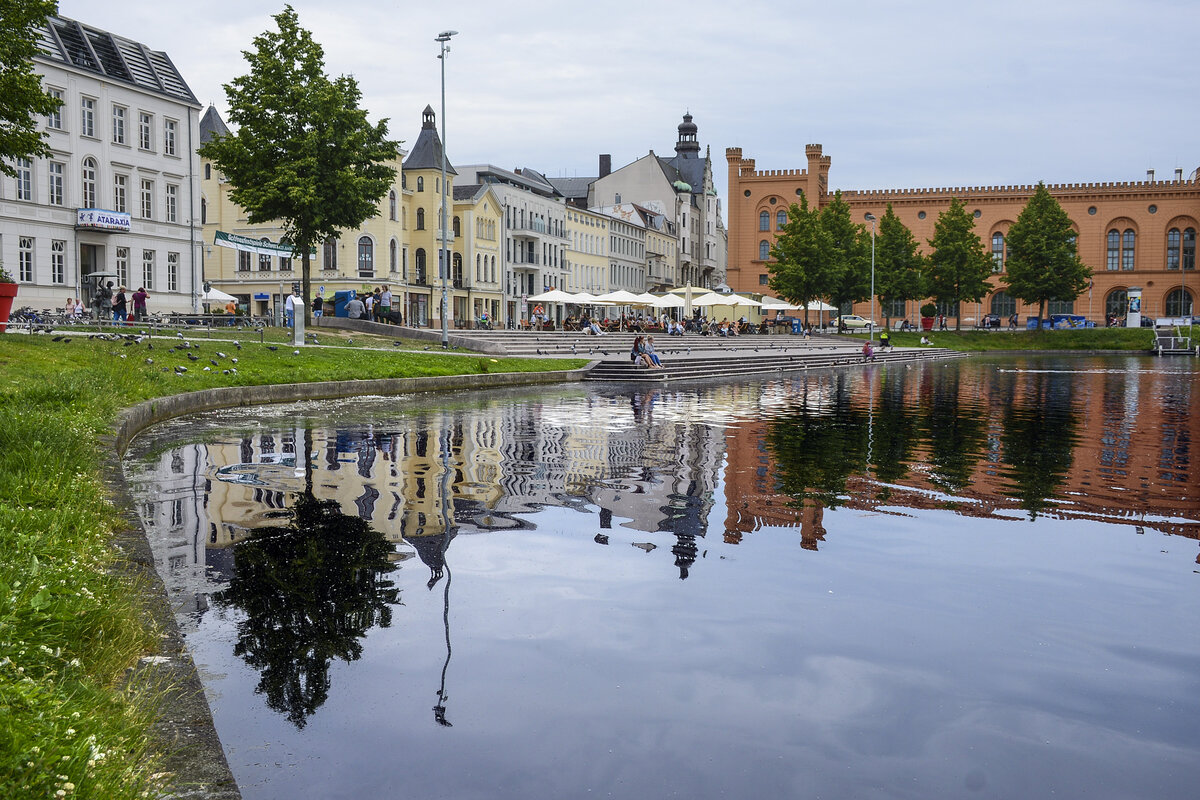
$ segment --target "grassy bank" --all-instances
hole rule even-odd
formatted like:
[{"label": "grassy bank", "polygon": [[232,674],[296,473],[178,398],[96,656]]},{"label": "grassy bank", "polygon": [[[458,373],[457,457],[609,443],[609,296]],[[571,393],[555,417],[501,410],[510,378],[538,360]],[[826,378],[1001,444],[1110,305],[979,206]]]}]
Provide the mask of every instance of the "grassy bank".
[{"label": "grassy bank", "polygon": [[1092,328],[1091,329],[1019,331],[979,331],[975,330],[916,332],[891,332],[892,343],[896,346],[919,346],[922,336],[929,338],[934,346],[969,352],[998,351],[1080,350],[1147,351],[1153,348],[1155,339],[1152,329]]},{"label": "grassy bank", "polygon": [[[148,730],[155,713],[156,691],[151,688],[124,685],[127,672],[158,640],[129,577],[122,576],[110,542],[120,522],[101,478],[101,438],[122,408],[145,399],[210,387],[293,382],[565,369],[583,366],[584,360],[506,359],[432,352],[404,352],[372,337],[320,332],[320,341],[336,346],[295,349],[280,342],[196,340],[198,347],[182,348],[180,340],[102,341],[75,334],[56,342],[51,335],[0,335],[0,797],[44,797],[127,798],[153,796],[164,782]],[[386,344],[387,350],[367,349],[369,344]]]}]

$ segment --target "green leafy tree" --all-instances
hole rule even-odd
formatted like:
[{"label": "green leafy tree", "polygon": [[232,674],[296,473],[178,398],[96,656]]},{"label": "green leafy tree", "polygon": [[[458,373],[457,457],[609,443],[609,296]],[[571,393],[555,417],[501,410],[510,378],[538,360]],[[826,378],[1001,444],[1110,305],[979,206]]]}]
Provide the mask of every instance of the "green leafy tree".
[{"label": "green leafy tree", "polygon": [[198,152],[213,161],[233,186],[230,198],[246,210],[249,223],[283,222],[286,238],[301,254],[304,298],[310,296],[310,264],[312,248],[344,229],[356,227],[377,212],[377,204],[394,180],[396,170],[384,163],[398,156],[399,143],[387,140],[387,119],[370,125],[365,110],[357,107],[362,95],[354,78],[346,75],[331,80],[324,73],[323,52],[290,5],[274,17],[279,31],[267,31],[254,39],[255,51],[243,51],[251,70],[225,86],[231,122],[238,128],[235,134],[210,140]]},{"label": "green leafy tree", "polygon": [[1076,235],[1068,215],[1040,181],[1036,190],[1009,231],[1008,240],[1009,255],[1003,279],[1012,295],[1027,303],[1038,303],[1038,319],[1044,319],[1046,302],[1052,300],[1073,300],[1087,288],[1092,272],[1078,257],[1075,240]]},{"label": "green leafy tree", "polygon": [[3,0],[0,16],[0,173],[16,176],[14,159],[50,156],[50,151],[38,117],[51,114],[62,102],[43,91],[40,76],[34,72],[33,58],[38,52],[38,39],[33,30],[49,16],[57,14],[58,8],[56,0]]},{"label": "green leafy tree", "polygon": [[802,195],[799,204],[792,203],[788,210],[788,220],[770,250],[774,262],[768,265],[769,287],[779,296],[805,308],[805,323],[808,324],[808,304],[826,295],[831,281],[830,264],[831,238],[820,222],[818,212],[808,208],[806,198]]},{"label": "green leafy tree", "polygon": [[[949,208],[940,214],[935,226],[935,236],[928,242],[934,250],[926,263],[926,287],[938,301],[956,305],[964,301],[977,302],[991,289],[988,280],[992,272],[992,259],[984,249],[981,239],[974,231],[974,220],[957,198],[953,198]],[[956,315],[956,330],[961,327],[961,315]]]},{"label": "green leafy tree", "polygon": [[831,303],[841,309],[845,304],[866,300],[870,294],[870,235],[864,226],[856,224],[851,219],[850,206],[842,199],[840,190],[820,212],[820,223],[829,235],[831,244],[827,268],[830,282],[825,293]]},{"label": "green leafy tree", "polygon": [[[879,219],[875,248],[875,289],[885,311],[891,302],[916,300],[927,296],[923,276],[925,258],[918,250],[918,244],[910,229],[894,214],[892,204],[888,203],[885,214]],[[891,322],[890,315],[885,313],[887,328]]]}]

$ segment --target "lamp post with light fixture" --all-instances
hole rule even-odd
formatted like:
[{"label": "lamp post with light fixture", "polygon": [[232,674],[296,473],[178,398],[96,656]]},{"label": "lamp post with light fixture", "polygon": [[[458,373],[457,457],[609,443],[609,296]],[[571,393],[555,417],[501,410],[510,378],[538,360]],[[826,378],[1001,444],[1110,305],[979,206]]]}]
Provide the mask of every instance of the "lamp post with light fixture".
[{"label": "lamp post with light fixture", "polygon": [[447,247],[447,185],[446,176],[447,170],[446,137],[445,86],[445,56],[450,50],[447,44],[453,35],[457,35],[457,31],[448,30],[440,33],[435,40],[441,45],[438,58],[441,62],[441,119],[442,123],[441,148],[441,236],[440,265],[442,284],[441,321],[442,332],[441,341],[443,349],[448,349],[448,322],[447,315],[449,310],[448,287],[450,268],[450,256]]}]

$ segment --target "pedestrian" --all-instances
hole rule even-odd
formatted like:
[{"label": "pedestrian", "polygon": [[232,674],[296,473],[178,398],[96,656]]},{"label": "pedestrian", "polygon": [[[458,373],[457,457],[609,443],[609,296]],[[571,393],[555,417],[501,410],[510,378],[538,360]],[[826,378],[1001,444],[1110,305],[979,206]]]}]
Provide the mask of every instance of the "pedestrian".
[{"label": "pedestrian", "polygon": [[1009,316],[1009,326],[1010,330],[1015,330],[1018,325],[1018,316],[1015,312]]},{"label": "pedestrian", "polygon": [[869,360],[874,361],[874,351],[872,346],[870,340],[865,340],[862,349],[862,359],[864,363]]},{"label": "pedestrian", "polygon": [[880,338],[880,346],[881,350],[890,348],[890,333],[885,329],[880,332],[879,340]]},{"label": "pedestrian", "polygon": [[290,328],[294,326],[295,302],[295,296],[290,293],[286,295],[285,302],[285,325]]},{"label": "pedestrian", "polygon": [[322,293],[318,291],[312,303],[312,315],[316,318],[320,318],[323,313],[323,300]]},{"label": "pedestrian", "polygon": [[364,306],[364,313],[362,318],[368,320],[372,320],[373,307],[375,300],[375,296],[372,292],[368,292],[362,297],[362,302]]},{"label": "pedestrian", "polygon": [[364,302],[355,295],[345,304],[345,310],[346,314],[349,319],[360,319],[365,316],[366,310]]},{"label": "pedestrian", "polygon": [[147,306],[148,294],[143,287],[139,287],[132,296],[134,317],[135,322],[146,320],[148,316],[147,311]]},{"label": "pedestrian", "polygon": [[120,286],[112,304],[113,321],[123,323],[127,321],[127,309],[126,286]]},{"label": "pedestrian", "polygon": [[392,322],[390,317],[392,302],[392,294],[388,286],[383,284],[380,299],[380,316],[383,322],[388,323]]}]

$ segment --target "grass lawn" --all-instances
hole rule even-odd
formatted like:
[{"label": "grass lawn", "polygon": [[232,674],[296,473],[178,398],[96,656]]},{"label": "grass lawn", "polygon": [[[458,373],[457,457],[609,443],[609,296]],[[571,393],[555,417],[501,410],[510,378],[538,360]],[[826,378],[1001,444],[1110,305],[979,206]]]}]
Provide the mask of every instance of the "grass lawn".
[{"label": "grass lawn", "polygon": [[[974,352],[1005,350],[1115,350],[1148,351],[1153,348],[1155,339],[1152,329],[1100,328],[1089,329],[1018,331],[997,330],[989,331],[978,330],[915,332],[890,332],[892,344],[896,346],[919,346],[922,335],[929,338],[934,346],[961,351]],[[866,333],[855,334],[866,339]]]},{"label": "grass lawn", "polygon": [[0,334],[0,797],[74,797],[114,799],[154,796],[165,781],[149,732],[158,693],[152,688],[125,685],[123,678],[140,657],[153,651],[158,636],[139,604],[139,592],[121,572],[111,542],[119,520],[101,477],[100,435],[106,434],[120,409],[146,399],[210,387],[371,378],[396,378],[489,372],[540,371],[578,368],[585,359],[518,359],[396,348],[389,339],[322,329],[315,332],[321,345],[304,347],[297,356],[283,331],[269,330],[262,344],[257,332],[230,330],[225,339],[198,337],[185,349],[178,338],[99,340],[79,334]]}]

